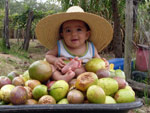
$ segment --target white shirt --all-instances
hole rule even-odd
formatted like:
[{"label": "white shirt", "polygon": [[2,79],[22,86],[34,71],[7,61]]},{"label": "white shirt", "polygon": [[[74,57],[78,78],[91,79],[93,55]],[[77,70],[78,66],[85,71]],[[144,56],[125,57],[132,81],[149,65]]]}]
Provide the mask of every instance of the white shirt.
[{"label": "white shirt", "polygon": [[[67,48],[67,47],[64,42],[63,40],[59,40],[57,41],[58,51],[58,57],[65,57],[69,59],[72,58],[77,57],[75,55],[71,54],[71,53]],[[83,63],[86,63],[87,62],[94,57],[95,53],[95,51],[94,44],[91,42],[86,41],[88,42],[86,42],[87,48],[87,49],[83,56],[78,56],[80,60],[82,60]]]}]

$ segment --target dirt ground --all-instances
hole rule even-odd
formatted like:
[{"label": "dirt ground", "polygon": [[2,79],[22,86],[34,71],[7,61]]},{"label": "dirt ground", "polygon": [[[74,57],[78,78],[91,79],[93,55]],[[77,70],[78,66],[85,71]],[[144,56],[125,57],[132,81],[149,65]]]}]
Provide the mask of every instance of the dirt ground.
[{"label": "dirt ground", "polygon": [[150,106],[148,105],[143,105],[142,107],[132,110],[131,110],[127,113],[150,113]]},{"label": "dirt ground", "polygon": [[[28,52],[29,53],[28,58],[24,59],[17,57],[13,55],[0,53],[0,76],[5,75],[6,75],[12,71],[16,71],[20,73],[21,74],[26,71],[31,63],[37,60],[43,60],[45,55],[46,51],[48,51],[47,49],[42,46],[41,46],[39,42],[35,40],[36,41],[31,41],[31,43],[32,43],[30,48]],[[127,113],[150,113],[150,106],[149,106],[145,104],[140,108],[134,109],[135,110],[131,110]],[[107,59],[115,58],[113,54],[104,54],[102,55],[101,56]]]}]

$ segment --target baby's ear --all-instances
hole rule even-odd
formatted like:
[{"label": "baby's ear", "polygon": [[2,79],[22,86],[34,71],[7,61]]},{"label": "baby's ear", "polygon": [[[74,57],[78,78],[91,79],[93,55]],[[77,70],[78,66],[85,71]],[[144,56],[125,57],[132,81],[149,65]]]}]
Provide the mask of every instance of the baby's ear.
[{"label": "baby's ear", "polygon": [[90,38],[91,32],[91,31],[87,31],[86,35],[88,40],[89,36]]},{"label": "baby's ear", "polygon": [[60,35],[63,39],[63,33],[60,33]]}]

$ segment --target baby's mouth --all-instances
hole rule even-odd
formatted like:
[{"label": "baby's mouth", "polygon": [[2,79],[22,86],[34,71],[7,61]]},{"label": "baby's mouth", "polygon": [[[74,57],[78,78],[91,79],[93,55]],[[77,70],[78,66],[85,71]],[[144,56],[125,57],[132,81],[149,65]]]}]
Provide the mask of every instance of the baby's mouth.
[{"label": "baby's mouth", "polygon": [[74,42],[78,41],[78,39],[73,39],[70,41]]}]

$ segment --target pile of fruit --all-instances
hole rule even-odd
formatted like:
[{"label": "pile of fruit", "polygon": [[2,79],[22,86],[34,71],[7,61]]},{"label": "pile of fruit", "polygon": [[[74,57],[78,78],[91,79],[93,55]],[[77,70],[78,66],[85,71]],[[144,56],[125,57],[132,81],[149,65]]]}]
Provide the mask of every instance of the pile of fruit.
[{"label": "pile of fruit", "polygon": [[15,71],[11,72],[6,76],[0,76],[0,104],[11,105],[17,105],[24,104],[28,105],[35,104],[80,104],[84,103],[109,104],[123,103],[134,102],[135,100],[135,94],[131,87],[128,84],[125,79],[125,75],[123,71],[119,69],[115,70],[111,68],[109,70],[105,68],[105,63],[102,59],[94,58],[89,61],[85,64],[86,71],[78,76],[77,78],[73,79],[68,83],[67,82],[63,80],[53,81],[50,79],[52,74],[52,69],[49,63],[43,60],[36,61],[32,63],[29,67],[29,69],[22,74],[20,75],[16,72]]}]

